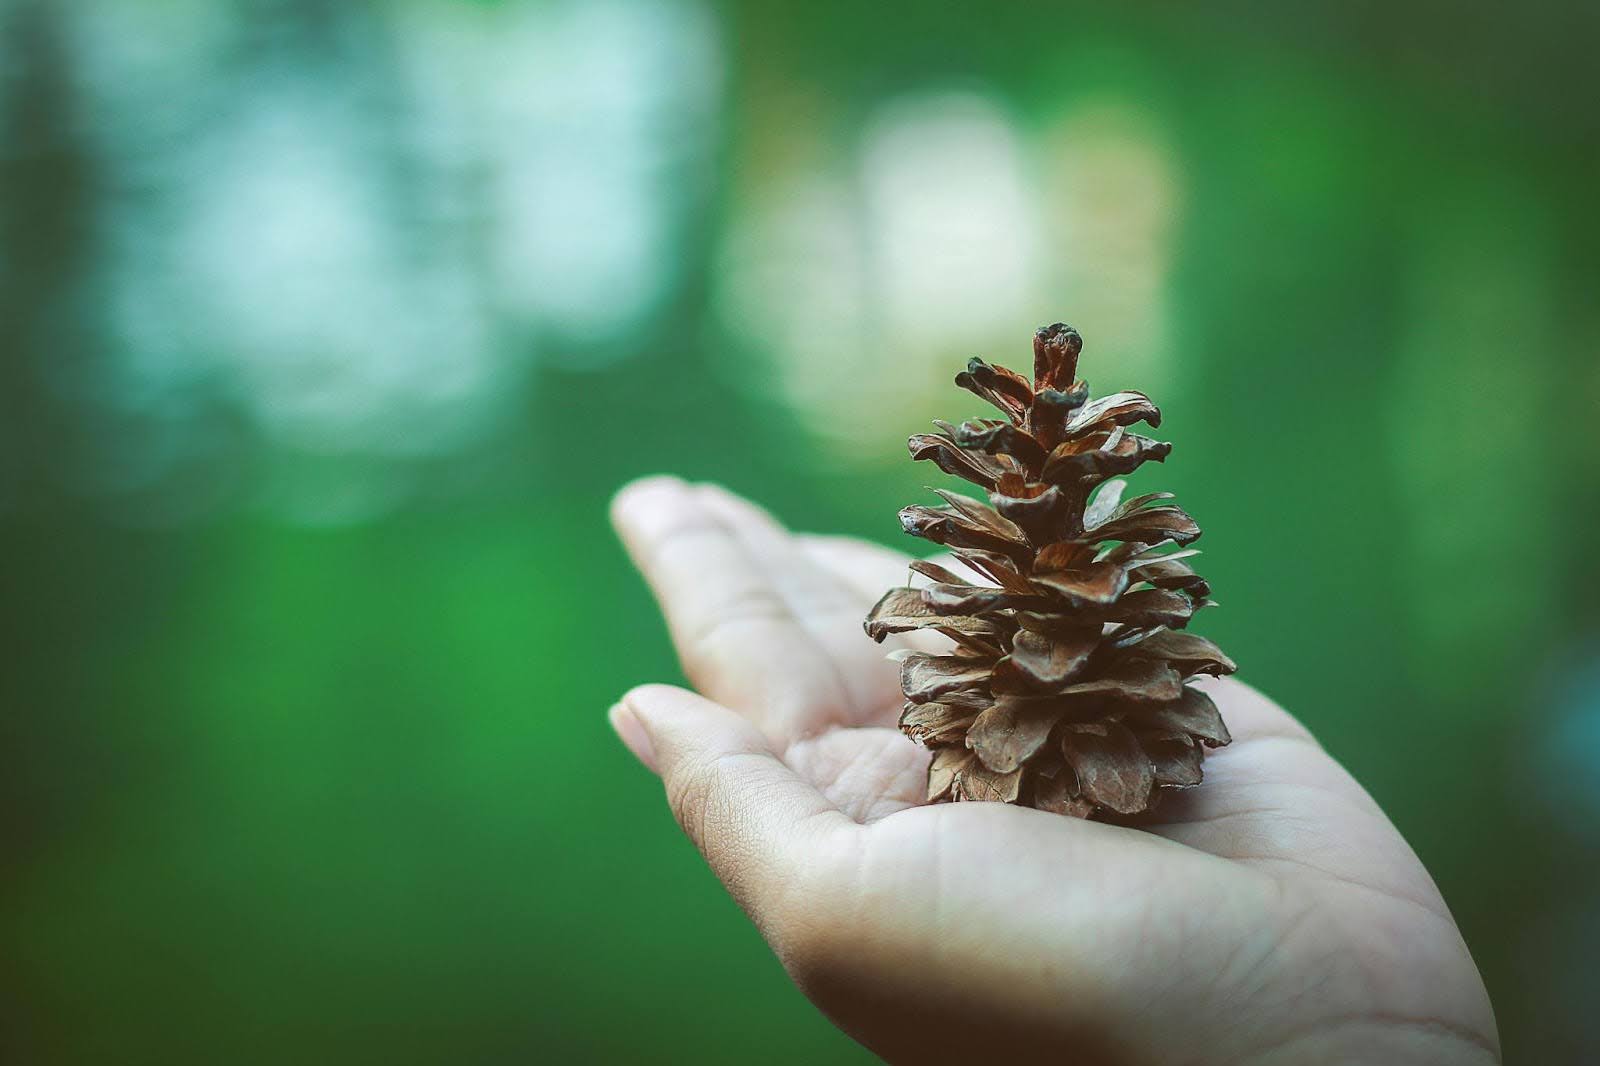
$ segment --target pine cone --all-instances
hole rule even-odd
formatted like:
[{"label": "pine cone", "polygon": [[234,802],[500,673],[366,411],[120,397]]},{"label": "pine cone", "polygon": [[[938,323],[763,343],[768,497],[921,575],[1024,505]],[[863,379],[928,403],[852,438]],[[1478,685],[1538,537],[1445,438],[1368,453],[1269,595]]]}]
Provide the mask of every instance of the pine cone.
[{"label": "pine cone", "polygon": [[932,585],[889,590],[865,620],[867,634],[880,643],[888,634],[931,628],[955,641],[948,654],[900,652],[904,733],[934,749],[926,793],[929,801],[998,800],[1081,817],[1107,811],[1130,815],[1153,807],[1162,789],[1198,784],[1204,748],[1228,744],[1230,736],[1212,700],[1185,680],[1201,674],[1230,674],[1236,666],[1214,643],[1183,631],[1197,609],[1210,605],[1208,584],[1185,561],[1202,530],[1163,492],[1122,501],[1126,475],[1149,459],[1164,460],[1172,447],[1127,430],[1141,421],[1158,428],[1160,411],[1140,392],[1119,392],[1093,400],[1076,373],[1082,338],[1059,322],[1034,334],[1034,380],[975,358],[955,382],[997,407],[1005,418],[975,420],[909,438],[911,455],[984,488],[993,507],[938,489],[945,507],[910,506],[899,513],[905,531],[940,544],[994,584],[975,584],[932,562],[911,563]]}]

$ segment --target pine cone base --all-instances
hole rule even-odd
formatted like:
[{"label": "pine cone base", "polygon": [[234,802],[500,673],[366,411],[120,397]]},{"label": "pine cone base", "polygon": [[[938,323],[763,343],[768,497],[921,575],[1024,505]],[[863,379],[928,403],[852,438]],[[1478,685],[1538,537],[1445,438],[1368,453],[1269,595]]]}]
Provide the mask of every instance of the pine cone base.
[{"label": "pine cone base", "polygon": [[953,642],[945,652],[896,652],[906,701],[899,728],[934,751],[928,774],[928,801],[999,801],[1080,817],[1136,814],[1151,808],[1164,790],[1199,784],[1205,750],[1230,743],[1228,731],[1212,699],[1190,682],[1197,676],[1231,674],[1236,666],[1214,643],[1184,630],[1197,611],[1211,605],[1209,585],[1189,563],[1201,528],[1163,492],[1125,499],[1126,475],[1149,460],[1164,461],[1172,446],[1132,432],[1140,422],[1157,429],[1161,413],[1142,392],[1117,392],[1094,400],[1076,372],[1083,341],[1076,330],[1059,322],[1035,332],[1033,378],[974,358],[955,383],[996,406],[1003,418],[973,420],[909,438],[910,453],[985,490],[989,502],[937,489],[945,506],[909,506],[899,513],[904,531],[948,548],[979,581],[927,560],[911,564],[928,584],[889,590],[865,619],[866,634],[881,642],[890,634],[929,630]]}]

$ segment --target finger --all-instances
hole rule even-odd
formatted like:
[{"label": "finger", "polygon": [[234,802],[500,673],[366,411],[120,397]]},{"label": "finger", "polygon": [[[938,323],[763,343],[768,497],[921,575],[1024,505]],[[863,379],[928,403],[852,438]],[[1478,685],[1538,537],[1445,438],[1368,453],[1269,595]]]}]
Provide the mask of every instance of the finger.
[{"label": "finger", "polygon": [[752,560],[762,569],[794,618],[823,656],[832,662],[839,683],[845,690],[848,724],[882,723],[900,700],[897,669],[886,659],[885,649],[865,637],[862,624],[872,606],[890,586],[864,591],[818,563],[804,549],[803,543],[765,510],[717,485],[695,486],[705,504],[741,542]]},{"label": "finger", "polygon": [[898,585],[905,585],[913,574],[908,568],[913,557],[871,542],[851,537],[821,534],[797,534],[797,540],[801,550],[817,565],[827,570],[862,596],[881,596],[883,590]]},{"label": "finger", "polygon": [[1284,709],[1252,687],[1231,678],[1199,677],[1189,682],[1213,699],[1232,738],[1230,745],[1206,753],[1201,787],[1174,794],[1170,804],[1164,802],[1154,815],[1159,820],[1187,821],[1198,815],[1202,819],[1242,807],[1246,794],[1277,784],[1309,785],[1343,797],[1366,799],[1347,773],[1323,751],[1307,728]]},{"label": "finger", "polygon": [[1165,799],[1152,815],[1154,832],[1216,855],[1266,866],[1288,863],[1343,872],[1389,890],[1404,891],[1416,878],[1416,863],[1376,803],[1342,765],[1319,746],[1305,726],[1271,700],[1244,683],[1229,679],[1205,679],[1198,684],[1216,703],[1233,736],[1233,743],[1206,756],[1203,783]]},{"label": "finger", "polygon": [[[865,597],[869,596],[875,602],[886,589],[899,585],[928,583],[926,579],[908,570],[914,557],[869,541],[847,536],[820,534],[798,534],[797,538],[808,557]],[[968,567],[951,553],[941,553],[929,559],[974,583],[989,585],[992,581]]]},{"label": "finger", "polygon": [[1315,745],[1316,741],[1310,731],[1291,714],[1252,686],[1232,678],[1200,676],[1190,682],[1209,695],[1217,705],[1236,743],[1272,738],[1300,741]]},{"label": "finger", "polygon": [[1206,758],[1203,784],[1179,797],[1155,832],[1170,839],[1248,866],[1320,882],[1325,890],[1381,895],[1408,901],[1454,931],[1454,922],[1426,868],[1381,807],[1354,776],[1291,714],[1249,685],[1230,679],[1207,679],[1204,685],[1233,731],[1234,742]]},{"label": "finger", "polygon": [[[931,583],[929,579],[908,569],[912,557],[874,543],[847,536],[816,534],[800,534],[796,537],[802,550],[814,563],[851,589],[865,602],[874,603],[890,589],[897,586],[921,587]],[[953,646],[951,639],[929,629],[895,635],[884,642],[886,647],[898,646],[935,654],[949,653]],[[952,554],[944,553],[929,559],[977,584],[992,584],[987,577],[972,570]]]},{"label": "finger", "polygon": [[769,579],[737,537],[690,486],[675,478],[648,478],[625,487],[613,501],[613,521],[632,558],[645,577],[663,611],[684,670],[696,687],[711,697],[750,716],[779,744],[824,725],[818,706],[845,704],[829,664],[822,662]]},{"label": "finger", "polygon": [[1196,790],[1179,794],[1180,801],[1172,805],[1174,813],[1197,801],[1208,816],[1218,810],[1239,808],[1245,795],[1263,785],[1288,784],[1323,789],[1325,794],[1371,803],[1353,779],[1322,749],[1308,729],[1286,710],[1251,686],[1235,679],[1201,676],[1189,682],[1213,699],[1233,740],[1227,746],[1208,752],[1204,764],[1204,783]]},{"label": "finger", "polygon": [[630,691],[613,711],[613,723],[626,744],[661,777],[673,815],[736,900],[765,931],[797,880],[819,867],[854,824],[814,788],[773,755],[764,736],[738,713],[684,690],[662,685],[648,685]]}]

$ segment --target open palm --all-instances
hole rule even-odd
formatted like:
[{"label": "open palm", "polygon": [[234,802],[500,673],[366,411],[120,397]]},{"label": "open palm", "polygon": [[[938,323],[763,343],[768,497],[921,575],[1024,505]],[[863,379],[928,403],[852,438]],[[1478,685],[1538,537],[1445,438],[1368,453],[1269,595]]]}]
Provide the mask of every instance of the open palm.
[{"label": "open palm", "polygon": [[[673,812],[807,994],[844,1030],[890,1061],[925,1062],[1030,1054],[1070,1063],[1461,1063],[1499,1061],[1493,1013],[1470,955],[1426,870],[1375,803],[1290,715],[1240,682],[1205,681],[1235,740],[1206,759],[1204,784],[1170,797],[1135,826],[1085,821],[995,802],[920,806],[929,755],[893,727],[901,703],[896,669],[861,631],[865,612],[889,585],[906,582],[908,556],[852,539],[791,534],[760,509],[719,488],[654,477],[627,487],[614,504],[616,526],[661,603],[686,672],[702,696],[658,684],[632,690],[612,713],[620,735],[664,781]],[[908,648],[944,639],[917,633],[900,639]]]}]

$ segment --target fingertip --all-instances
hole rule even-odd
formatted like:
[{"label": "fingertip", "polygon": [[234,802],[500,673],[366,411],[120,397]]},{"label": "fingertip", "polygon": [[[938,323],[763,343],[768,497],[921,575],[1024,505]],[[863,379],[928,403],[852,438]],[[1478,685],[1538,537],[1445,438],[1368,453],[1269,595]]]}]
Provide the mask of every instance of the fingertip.
[{"label": "fingertip", "polygon": [[1214,700],[1235,740],[1267,736],[1290,737],[1317,743],[1315,736],[1302,722],[1275,701],[1251,685],[1234,677],[1200,676],[1190,682]]},{"label": "fingertip", "polygon": [[[776,872],[791,870],[817,836],[795,832],[812,816],[830,810],[844,819],[830,802],[775,755],[765,737],[739,713],[688,690],[669,685],[649,684],[628,691],[611,717],[624,743],[645,759],[633,744],[647,745],[648,762],[661,778],[675,818],[749,912],[763,911]],[[836,824],[824,819],[812,826],[819,832]],[[631,737],[627,731],[637,724],[640,734]]]},{"label": "fingertip", "polygon": [[627,749],[652,773],[658,772],[653,745],[650,736],[637,715],[627,703],[618,703],[608,711],[608,719],[615,733]]},{"label": "fingertip", "polygon": [[610,507],[611,520],[617,529],[622,530],[634,525],[640,517],[648,514],[663,504],[681,496],[689,488],[682,479],[673,475],[659,474],[640,477],[622,486],[613,496]]},{"label": "fingertip", "polygon": [[655,683],[649,683],[636,686],[625,692],[618,704],[626,707],[635,714],[652,712],[656,705],[665,701],[671,701],[677,696],[688,696],[690,693],[670,685]]},{"label": "fingertip", "polygon": [[749,738],[761,738],[758,730],[737,713],[694,692],[668,684],[652,683],[635,687],[625,694],[619,704],[639,725],[651,744],[655,767],[659,768],[659,756],[663,749],[673,747],[675,739],[701,735],[708,729],[719,732],[730,731]]},{"label": "fingertip", "polygon": [[695,705],[703,698],[692,692],[666,684],[652,683],[637,686],[625,693],[618,705],[639,729],[650,744],[653,756],[652,767],[659,770],[658,754],[661,749],[663,735],[679,731],[684,727],[686,718],[692,718]]},{"label": "fingertip", "polygon": [[717,483],[703,482],[692,485],[690,489],[712,513],[737,526],[747,523],[769,530],[782,530],[783,526],[769,511],[752,501]]},{"label": "fingertip", "polygon": [[661,683],[647,683],[633,687],[624,694],[620,702],[636,712],[651,712],[661,705],[704,699],[683,688]]},{"label": "fingertip", "polygon": [[621,701],[638,723],[649,744],[650,757],[649,764],[658,775],[668,780],[684,766],[733,753],[772,755],[772,743],[754,723],[738,712],[689,690],[666,684],[646,684],[630,690]]}]

